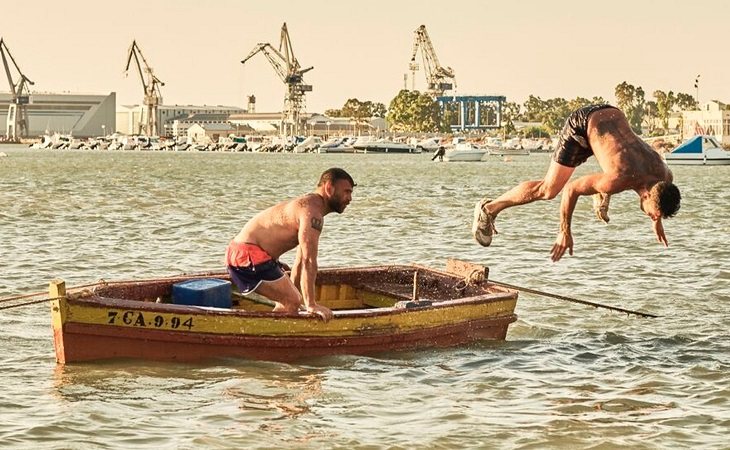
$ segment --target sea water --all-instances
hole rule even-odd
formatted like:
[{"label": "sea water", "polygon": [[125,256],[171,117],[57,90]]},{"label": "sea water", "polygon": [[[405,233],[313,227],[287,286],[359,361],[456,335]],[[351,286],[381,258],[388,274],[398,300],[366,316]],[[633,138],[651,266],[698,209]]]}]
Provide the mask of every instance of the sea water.
[{"label": "sea water", "polygon": [[[670,247],[659,245],[633,191],[612,198],[609,225],[594,219],[590,199],[580,199],[573,218],[575,254],[553,264],[548,257],[559,226],[559,198],[503,211],[496,223],[499,233],[489,249],[478,246],[469,233],[474,203],[484,196],[494,197],[522,180],[542,178],[550,156],[537,153],[507,161],[494,156],[481,163],[437,163],[427,155],[366,155],[45,151],[3,145],[7,157],[0,158],[0,298],[45,290],[50,279],[61,276],[70,286],[102,279],[130,279],[222,268],[225,245],[255,213],[279,201],[313,190],[320,173],[330,167],[343,167],[357,182],[352,203],[342,215],[328,214],[320,241],[319,265],[325,267],[413,262],[442,268],[451,256],[487,265],[492,279],[557,294],[660,315],[650,320],[522,292],[506,342],[489,342],[449,349],[320,358],[289,364],[232,359],[198,364],[120,361],[56,365],[47,303],[0,311],[0,448],[330,448],[357,449],[466,448],[730,448],[730,219],[730,167],[674,167],[675,180],[683,194],[679,215],[664,222]],[[593,159],[577,170],[573,177],[600,170]],[[281,259],[291,264],[293,252]]]}]

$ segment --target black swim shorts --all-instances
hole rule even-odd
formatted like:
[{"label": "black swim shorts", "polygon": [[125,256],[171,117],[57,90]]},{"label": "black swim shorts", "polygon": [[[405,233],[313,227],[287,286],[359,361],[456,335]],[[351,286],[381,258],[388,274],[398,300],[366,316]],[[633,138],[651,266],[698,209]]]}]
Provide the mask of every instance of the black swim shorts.
[{"label": "black swim shorts", "polygon": [[594,112],[603,109],[616,107],[606,104],[594,104],[579,109],[573,112],[568,118],[559,137],[559,143],[553,155],[553,160],[561,165],[571,167],[576,167],[585,162],[593,153],[588,141],[587,130],[589,116]]},{"label": "black swim shorts", "polygon": [[246,294],[255,291],[262,282],[270,282],[278,280],[284,277],[285,273],[278,261],[274,260],[269,261],[246,267],[227,266],[231,279],[239,289],[241,293]]}]

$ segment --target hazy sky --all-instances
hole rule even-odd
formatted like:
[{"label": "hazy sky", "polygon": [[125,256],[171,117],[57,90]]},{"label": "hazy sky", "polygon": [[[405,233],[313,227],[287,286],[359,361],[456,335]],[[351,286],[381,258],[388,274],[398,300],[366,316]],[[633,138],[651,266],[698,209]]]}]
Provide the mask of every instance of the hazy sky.
[{"label": "hazy sky", "polygon": [[[125,79],[123,73],[129,46],[134,38],[161,81],[164,104],[180,104],[244,106],[249,93],[257,96],[257,111],[280,111],[286,89],[262,53],[243,65],[239,63],[259,41],[278,46],[282,23],[287,22],[295,55],[304,67],[315,66],[304,78],[314,89],[307,96],[308,112],[341,107],[348,97],[388,103],[403,86],[412,50],[414,30],[425,24],[442,65],[454,68],[459,94],[497,94],[522,104],[531,93],[545,99],[602,96],[613,103],[615,86],[624,80],[645,90],[648,101],[656,89],[695,93],[694,80],[700,74],[699,101],[714,99],[730,102],[730,76],[727,47],[730,40],[730,3],[726,0],[614,0],[601,2],[586,0],[523,1],[461,0],[315,0],[293,1],[269,0],[127,0],[110,2],[102,0],[6,1],[0,19],[0,33],[24,73],[35,82],[34,92],[117,93],[117,104],[142,103],[141,81],[135,71]],[[418,72],[415,87],[423,89],[425,74]],[[5,78],[0,77],[0,90],[9,91]]]}]

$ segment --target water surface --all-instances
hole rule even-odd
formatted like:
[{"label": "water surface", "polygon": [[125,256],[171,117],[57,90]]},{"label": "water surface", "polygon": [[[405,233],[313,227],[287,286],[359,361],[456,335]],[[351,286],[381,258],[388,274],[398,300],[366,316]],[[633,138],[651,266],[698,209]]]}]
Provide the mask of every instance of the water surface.
[{"label": "water surface", "polygon": [[[192,365],[135,361],[56,365],[47,304],[0,311],[0,360],[4,391],[0,406],[0,443],[13,448],[610,448],[727,448],[730,425],[730,313],[730,251],[725,243],[730,233],[730,167],[677,167],[673,169],[684,199],[678,216],[664,223],[670,247],[659,246],[633,192],[612,199],[610,225],[594,219],[588,198],[580,200],[574,216],[575,255],[553,265],[548,254],[558,230],[559,198],[504,211],[496,222],[500,233],[489,248],[478,247],[469,234],[473,204],[484,195],[495,196],[524,179],[542,177],[549,161],[547,154],[478,163],[435,163],[426,155],[364,155],[173,153],[41,151],[2,146],[7,157],[0,158],[0,297],[45,290],[50,279],[61,276],[70,285],[100,280],[175,274],[221,268],[225,246],[250,216],[280,200],[313,190],[320,172],[335,165],[347,169],[358,183],[352,203],[343,215],[328,215],[320,244],[320,267],[414,262],[442,268],[449,256],[489,265],[493,279],[558,294],[658,314],[659,319],[644,319],[523,293],[517,305],[518,321],[510,327],[507,341],[442,350],[321,358],[290,364],[237,360]],[[592,160],[576,172],[578,176],[598,169]],[[291,264],[293,251],[282,259]]]}]

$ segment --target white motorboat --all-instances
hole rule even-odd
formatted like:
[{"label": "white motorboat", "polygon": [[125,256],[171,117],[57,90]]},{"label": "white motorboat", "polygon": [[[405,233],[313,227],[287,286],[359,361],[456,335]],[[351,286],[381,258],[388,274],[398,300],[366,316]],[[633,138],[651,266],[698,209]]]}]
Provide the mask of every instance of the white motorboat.
[{"label": "white motorboat", "polygon": [[477,146],[470,142],[458,142],[453,147],[446,149],[444,156],[444,160],[448,162],[476,162],[481,161],[486,154],[488,154],[488,150]]},{"label": "white motorboat", "polygon": [[713,136],[703,135],[698,135],[689,139],[675,148],[670,152],[663,155],[667,164],[674,165],[726,165],[730,164],[730,151],[724,149]]},{"label": "white motorboat", "polygon": [[355,142],[355,138],[349,137],[335,137],[322,144],[317,150],[320,153],[354,153],[355,149],[351,146]]},{"label": "white motorboat", "polygon": [[324,143],[321,138],[317,136],[309,136],[301,142],[293,147],[292,153],[312,153],[316,152],[319,147]]},{"label": "white motorboat", "polygon": [[437,150],[442,144],[442,137],[430,137],[417,142],[415,145],[417,148],[421,148],[422,151],[429,152],[433,152]]},{"label": "white motorboat", "polygon": [[384,139],[375,140],[358,138],[358,140],[351,146],[359,153],[421,153],[422,149],[409,144],[391,141]]}]

